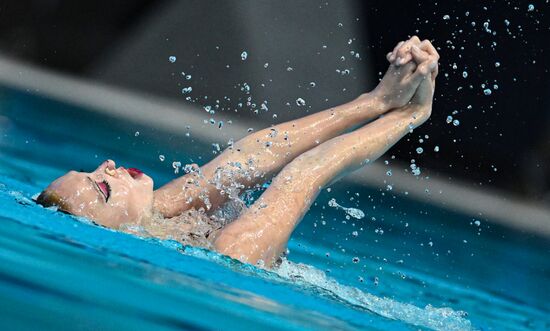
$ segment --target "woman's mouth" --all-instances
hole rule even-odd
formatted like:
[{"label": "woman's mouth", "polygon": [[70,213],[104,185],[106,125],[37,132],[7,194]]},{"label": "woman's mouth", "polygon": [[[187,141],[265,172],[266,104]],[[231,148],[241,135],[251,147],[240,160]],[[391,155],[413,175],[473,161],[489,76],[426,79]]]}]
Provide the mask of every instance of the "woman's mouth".
[{"label": "woman's mouth", "polygon": [[128,168],[127,171],[130,175],[132,178],[136,179],[142,176],[143,174],[144,173],[140,170],[136,168]]}]

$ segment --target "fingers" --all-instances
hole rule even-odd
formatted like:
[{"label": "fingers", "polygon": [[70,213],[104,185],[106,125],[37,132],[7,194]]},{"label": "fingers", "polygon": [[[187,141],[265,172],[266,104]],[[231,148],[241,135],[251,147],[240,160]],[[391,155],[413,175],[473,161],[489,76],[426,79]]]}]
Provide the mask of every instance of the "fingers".
[{"label": "fingers", "polygon": [[425,79],[429,76],[430,76],[433,71],[436,70],[437,66],[437,61],[434,59],[430,59],[428,60],[423,62],[419,65],[414,73],[412,73],[408,79],[408,84],[412,84],[413,86],[417,86]]},{"label": "fingers", "polygon": [[430,54],[421,50],[417,45],[413,45],[411,48],[411,53],[413,60],[417,63],[421,63],[426,61],[430,59]]},{"label": "fingers", "polygon": [[404,41],[400,41],[395,47],[391,53],[389,60],[389,61],[393,63],[396,59],[398,49],[406,42]]},{"label": "fingers", "polygon": [[[410,73],[409,80],[411,84],[419,84],[421,80],[429,75],[433,84],[438,74],[438,61],[440,57],[437,51],[428,39],[421,41],[417,36],[413,36],[409,40],[400,42],[395,46],[394,50],[386,55],[387,60],[397,67],[402,66],[406,66],[401,69]],[[414,61],[413,65],[409,65],[412,59]]]},{"label": "fingers", "polygon": [[395,65],[403,65],[407,63],[412,60],[412,55],[410,54],[411,48],[414,45],[418,45],[422,42],[420,40],[417,36],[413,36],[400,47],[397,51]]},{"label": "fingers", "polygon": [[396,62],[395,65],[402,65],[409,62],[414,56],[410,53],[413,45],[418,46],[422,50],[427,52],[431,55],[435,57],[439,60],[439,55],[437,51],[433,46],[429,40],[425,40],[421,41],[417,36],[413,36],[408,40],[399,42],[396,46],[393,51],[387,54],[386,57],[389,62]]},{"label": "fingers", "polygon": [[[411,54],[413,61],[411,61],[412,63],[421,64],[430,61],[431,57],[428,53],[421,50],[418,46],[414,45],[413,45],[411,49]],[[418,68],[421,66],[419,65],[416,67]]]},{"label": "fingers", "polygon": [[422,50],[428,52],[430,55],[436,57],[438,61],[440,57],[437,51],[434,46],[433,46],[429,40],[426,39],[419,43],[418,47]]},{"label": "fingers", "polygon": [[432,102],[434,90],[434,86],[433,82],[429,79],[423,79],[420,83],[416,91],[412,101],[415,103],[420,104],[427,104]]},{"label": "fingers", "polygon": [[[424,40],[420,43],[419,47],[424,51],[430,54],[431,57],[435,58],[437,62],[440,58],[440,56],[435,48],[431,43],[429,40]],[[436,81],[435,80],[438,74],[438,68],[437,66],[433,72],[432,71],[431,77],[432,81]]]}]

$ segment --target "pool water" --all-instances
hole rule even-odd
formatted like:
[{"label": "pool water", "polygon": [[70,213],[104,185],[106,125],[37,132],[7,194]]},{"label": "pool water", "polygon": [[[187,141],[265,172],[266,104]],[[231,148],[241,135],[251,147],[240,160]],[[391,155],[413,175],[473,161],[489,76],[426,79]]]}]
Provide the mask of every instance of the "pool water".
[{"label": "pool water", "polygon": [[[550,328],[548,296],[550,275],[549,239],[499,227],[484,219],[477,219],[370,188],[337,184],[324,191],[295,232],[289,245],[290,255],[277,271],[266,271],[205,250],[181,246],[176,242],[144,239],[96,226],[85,220],[37,206],[31,199],[52,180],[70,169],[91,170],[104,159],[111,158],[124,165],[141,167],[156,180],[158,186],[175,177],[171,161],[200,163],[211,158],[210,142],[195,141],[192,137],[168,136],[149,128],[113,120],[73,106],[5,88],[0,90],[0,289],[0,329],[5,330],[48,329],[94,330],[147,329],[168,330],[239,329],[278,329],[399,330],[422,329],[455,330],[542,330]],[[367,215],[361,220],[351,218],[342,209],[328,206],[332,198],[341,206],[358,208]]]}]

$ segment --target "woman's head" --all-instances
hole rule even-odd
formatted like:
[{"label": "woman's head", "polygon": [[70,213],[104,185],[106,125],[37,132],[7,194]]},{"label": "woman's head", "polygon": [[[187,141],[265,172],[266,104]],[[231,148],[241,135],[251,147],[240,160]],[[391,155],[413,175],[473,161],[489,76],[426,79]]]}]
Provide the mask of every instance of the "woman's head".
[{"label": "woman's head", "polygon": [[134,168],[126,169],[122,167],[117,168],[113,160],[106,160],[96,170],[90,173],[71,171],[51,183],[37,198],[37,202],[45,206],[56,206],[63,211],[75,215],[89,218],[100,224],[108,227],[117,228],[123,223],[136,222],[151,217],[153,202],[153,180],[142,172]]}]

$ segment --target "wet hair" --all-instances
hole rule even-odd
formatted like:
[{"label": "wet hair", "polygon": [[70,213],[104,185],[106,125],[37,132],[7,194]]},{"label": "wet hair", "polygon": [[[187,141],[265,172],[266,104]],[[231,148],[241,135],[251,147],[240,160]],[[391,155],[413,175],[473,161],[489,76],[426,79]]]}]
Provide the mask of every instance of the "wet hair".
[{"label": "wet hair", "polygon": [[67,204],[61,196],[55,192],[51,190],[45,190],[40,193],[40,195],[36,198],[36,202],[44,207],[50,207],[54,206],[58,207],[59,210],[64,212],[68,212],[69,208],[68,204]]}]

